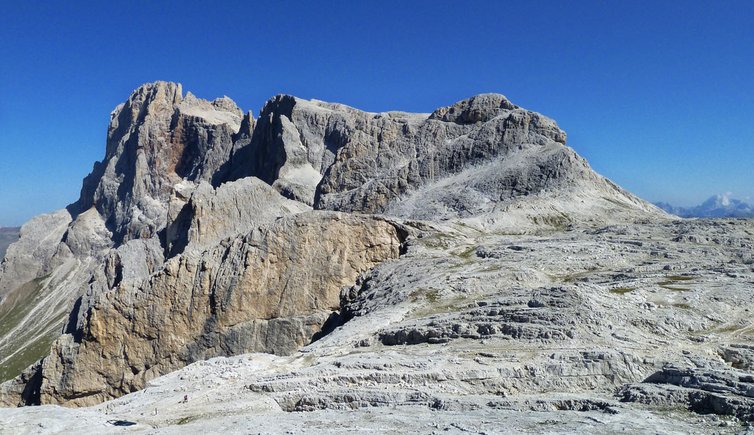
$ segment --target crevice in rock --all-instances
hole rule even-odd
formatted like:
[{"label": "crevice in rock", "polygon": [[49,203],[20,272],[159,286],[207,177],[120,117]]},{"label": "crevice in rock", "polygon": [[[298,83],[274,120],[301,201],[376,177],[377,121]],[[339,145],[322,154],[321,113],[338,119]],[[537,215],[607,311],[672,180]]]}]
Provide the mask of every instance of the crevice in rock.
[{"label": "crevice in rock", "polygon": [[189,241],[188,232],[191,226],[192,214],[191,204],[187,203],[182,208],[174,220],[162,231],[161,244],[164,249],[165,257],[166,261],[171,258],[183,253]]},{"label": "crevice in rock", "polygon": [[64,334],[70,334],[74,337],[74,342],[80,342],[83,336],[83,332],[77,327],[77,322],[81,308],[82,304],[83,297],[79,297],[75,302],[72,309],[69,314],[68,320],[65,327],[63,331]]},{"label": "crevice in rock", "polygon": [[338,311],[336,311],[331,313],[326,322],[322,326],[321,330],[313,335],[309,344],[313,343],[328,335],[336,329],[346,323],[346,318]]},{"label": "crevice in rock", "polygon": [[40,405],[41,402],[40,397],[40,393],[42,381],[42,365],[44,358],[36,363],[31,369],[33,374],[27,379],[21,396],[23,404],[27,406],[33,406]]}]

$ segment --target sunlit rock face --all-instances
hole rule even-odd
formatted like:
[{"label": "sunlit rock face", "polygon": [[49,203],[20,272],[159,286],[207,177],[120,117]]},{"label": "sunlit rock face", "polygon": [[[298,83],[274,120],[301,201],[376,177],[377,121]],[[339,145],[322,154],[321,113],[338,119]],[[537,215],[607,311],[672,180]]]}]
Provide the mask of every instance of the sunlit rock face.
[{"label": "sunlit rock face", "polygon": [[199,99],[188,93],[184,98],[180,84],[157,82],[138,88],[124,104],[120,105],[113,111],[108,131],[105,159],[95,165],[93,172],[84,181],[81,197],[76,205],[80,211],[95,207],[109,227],[117,244],[135,238],[149,238],[165,227],[167,219],[167,205],[175,191],[175,185],[183,181],[211,181],[221,166],[227,162],[233,146],[233,135],[239,132],[243,117],[242,111],[227,96],[211,102]]},{"label": "sunlit rock face", "polygon": [[121,286],[103,295],[90,306],[80,329],[74,335],[65,335],[54,344],[51,357],[45,359],[42,368],[41,402],[74,405],[92,404],[143,388],[147,381],[196,361],[216,356],[242,354],[250,351],[288,354],[309,343],[339,308],[340,289],[354,282],[359,275],[383,261],[398,258],[401,241],[397,228],[385,220],[328,213],[305,213],[280,220],[271,225],[222,242],[200,254],[195,252],[170,259],[161,271],[138,286]]}]

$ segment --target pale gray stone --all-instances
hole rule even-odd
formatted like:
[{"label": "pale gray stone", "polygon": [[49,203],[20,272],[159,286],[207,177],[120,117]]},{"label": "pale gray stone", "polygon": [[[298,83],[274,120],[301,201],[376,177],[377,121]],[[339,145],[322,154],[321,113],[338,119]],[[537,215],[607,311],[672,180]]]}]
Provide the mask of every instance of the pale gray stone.
[{"label": "pale gray stone", "polygon": [[[20,411],[0,410],[0,421],[12,421],[11,432],[37,421],[68,431],[117,419],[133,420],[135,431],[249,431],[240,421],[268,422],[271,431],[333,429],[333,422],[353,430],[443,431],[614,432],[736,431],[751,419],[752,381],[752,221],[737,220],[676,220],[603,178],[565,144],[566,134],[550,119],[517,106],[498,94],[479,95],[427,114],[369,113],[342,105],[279,95],[267,102],[256,121],[226,97],[209,102],[181,92],[180,85],[160,82],[143,86],[112,114],[105,158],[85,181],[80,200],[68,209],[27,223],[0,269],[0,294],[38,293],[23,320],[0,338],[0,364],[46,339],[55,341],[17,377],[0,385],[0,403],[10,406],[48,402],[77,407],[126,396],[81,412],[51,407],[44,418],[31,407]],[[204,359],[247,352],[269,352],[212,360]]]}]

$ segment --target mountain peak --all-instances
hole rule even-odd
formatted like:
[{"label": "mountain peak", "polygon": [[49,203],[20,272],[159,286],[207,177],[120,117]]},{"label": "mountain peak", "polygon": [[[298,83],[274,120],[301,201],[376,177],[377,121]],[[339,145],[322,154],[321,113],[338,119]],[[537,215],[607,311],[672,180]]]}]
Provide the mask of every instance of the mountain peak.
[{"label": "mountain peak", "polygon": [[189,92],[183,97],[180,83],[157,81],[143,85],[132,92],[127,101],[117,107],[111,116],[104,161],[96,163],[91,174],[85,178],[80,199],[74,208],[76,212],[83,212],[95,205],[116,240],[123,241],[132,238],[151,237],[166,225],[166,202],[173,196],[174,185],[184,179],[191,181],[211,181],[216,172],[228,160],[232,150],[233,138],[239,131],[244,115],[240,108],[227,96],[210,101],[198,98]]},{"label": "mountain peak", "polygon": [[134,107],[157,105],[161,107],[172,107],[172,105],[177,104],[183,99],[182,94],[182,85],[179,83],[160,81],[149,83],[145,83],[134,90],[127,100],[126,105]]},{"label": "mountain peak", "polygon": [[460,101],[450,106],[440,108],[436,110],[430,115],[430,119],[434,119],[461,124],[473,124],[477,122],[485,122],[508,111],[518,109],[519,107],[511,103],[504,95],[492,93],[480,94]]}]

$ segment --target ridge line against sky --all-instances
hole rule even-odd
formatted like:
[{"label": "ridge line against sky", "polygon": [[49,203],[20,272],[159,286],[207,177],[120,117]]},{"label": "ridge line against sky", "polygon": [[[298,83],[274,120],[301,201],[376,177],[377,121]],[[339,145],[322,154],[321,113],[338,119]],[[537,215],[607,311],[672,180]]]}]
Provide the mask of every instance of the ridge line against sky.
[{"label": "ridge line against sky", "polygon": [[243,109],[257,113],[266,99],[280,93],[346,104],[367,111],[399,110],[425,113],[484,91],[504,94],[515,104],[555,119],[568,135],[568,143],[600,173],[645,199],[683,206],[696,205],[715,193],[732,192],[738,198],[754,197],[754,18],[754,2],[617,2],[591,1],[471,2],[424,1],[338,2],[327,3],[281,1],[268,4],[135,1],[122,5],[100,2],[6,2],[0,15],[0,141],[0,226],[18,225],[37,214],[61,208],[77,199],[82,181],[97,160],[103,159],[109,113],[142,83],[163,80],[181,82],[184,90],[207,100],[227,94]]}]

